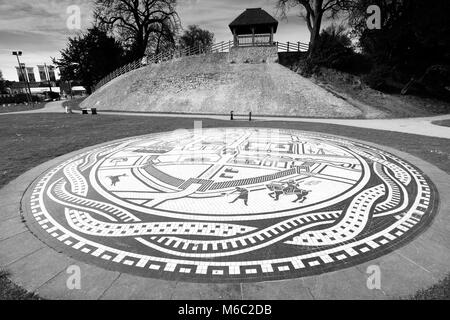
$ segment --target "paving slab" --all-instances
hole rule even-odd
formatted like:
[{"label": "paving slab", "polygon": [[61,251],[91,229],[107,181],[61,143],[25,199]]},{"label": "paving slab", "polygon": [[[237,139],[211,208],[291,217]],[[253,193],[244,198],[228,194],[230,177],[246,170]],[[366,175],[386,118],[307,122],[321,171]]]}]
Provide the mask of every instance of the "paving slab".
[{"label": "paving slab", "polygon": [[324,274],[318,276],[305,278],[303,280],[305,285],[315,300],[331,300],[335,299],[346,300],[365,300],[388,299],[387,295],[382,291],[376,289],[372,290],[368,288],[367,283],[368,275],[362,272],[357,268],[354,267],[340,271]]},{"label": "paving slab", "polygon": [[8,204],[3,204],[5,205],[0,204],[0,222],[1,222],[17,217],[17,216],[19,212],[18,204],[9,202]]},{"label": "paving slab", "polygon": [[35,236],[28,232],[24,232],[13,236],[8,238],[8,239],[0,241],[0,266],[7,269],[9,265],[43,248],[48,247],[42,242],[37,240]]},{"label": "paving slab", "polygon": [[245,300],[312,300],[314,299],[309,288],[305,284],[304,279],[295,279],[288,281],[279,281],[256,283],[242,283],[242,299]]},{"label": "paving slab", "polygon": [[86,264],[72,259],[69,263],[69,267],[73,266],[78,268],[75,272],[80,272],[80,287],[73,287],[73,282],[69,282],[70,286],[68,286],[68,281],[72,281],[70,277],[75,275],[73,269],[68,268],[43,285],[38,289],[39,295],[49,299],[62,300],[98,300],[120,275],[118,272],[113,272],[98,268],[98,267]]},{"label": "paving slab", "polygon": [[139,277],[126,274],[121,274],[113,283],[110,288],[106,290],[100,299],[109,300],[168,300],[172,299],[177,284],[176,282],[152,279],[143,279]]},{"label": "paving slab", "polygon": [[39,292],[39,288],[59,274],[65,271],[70,264],[70,259],[60,254],[48,247],[45,247],[36,251],[9,265],[7,270],[11,270],[10,279],[19,286],[24,287],[30,292]]},{"label": "paving slab", "polygon": [[24,232],[28,230],[25,224],[22,220],[20,216],[16,216],[11,218],[7,220],[1,221],[0,226],[0,241],[3,240],[7,239],[16,235]]},{"label": "paving slab", "polygon": [[240,284],[222,284],[214,283],[210,284],[200,283],[177,283],[172,293],[171,299],[176,300],[239,300],[242,298]]},{"label": "paving slab", "polygon": [[[449,273],[450,259],[450,250],[448,243],[438,242],[432,240],[428,240],[427,235],[423,235],[423,236],[396,251],[395,253],[408,260],[425,270],[426,270],[436,279],[442,279]],[[422,254],[425,252],[429,253],[426,255]]]},{"label": "paving slab", "polygon": [[437,283],[440,279],[434,277],[430,271],[401,255],[394,252],[394,253],[387,255],[373,261],[356,266],[361,271],[367,271],[369,266],[377,266],[380,268],[381,276],[381,291],[390,299],[396,299],[409,296],[421,289],[429,287]]}]

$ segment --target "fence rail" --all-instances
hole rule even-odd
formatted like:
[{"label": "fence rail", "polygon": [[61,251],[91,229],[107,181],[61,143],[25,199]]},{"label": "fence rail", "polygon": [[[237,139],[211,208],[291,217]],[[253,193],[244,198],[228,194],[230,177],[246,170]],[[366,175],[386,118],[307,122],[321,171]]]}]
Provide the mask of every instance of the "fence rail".
[{"label": "fence rail", "polygon": [[307,44],[300,42],[290,42],[284,43],[276,42],[276,45],[279,52],[305,52],[309,50],[309,44]]},{"label": "fence rail", "polygon": [[269,34],[262,34],[258,35],[241,35],[237,36],[237,39],[239,46],[269,46],[273,44],[271,41],[271,35]]},{"label": "fence rail", "polygon": [[[199,46],[186,48],[181,48],[170,50],[149,56],[145,56],[139,59],[129,63],[113,71],[96,84],[92,91],[96,91],[106,84],[118,77],[129,72],[146,66],[150,64],[156,64],[182,57],[211,53],[218,53],[229,52],[234,45],[233,41],[223,41],[208,47]],[[279,42],[275,42],[274,44],[279,52],[304,52],[309,50],[309,44],[298,42],[289,42],[285,43]]]}]

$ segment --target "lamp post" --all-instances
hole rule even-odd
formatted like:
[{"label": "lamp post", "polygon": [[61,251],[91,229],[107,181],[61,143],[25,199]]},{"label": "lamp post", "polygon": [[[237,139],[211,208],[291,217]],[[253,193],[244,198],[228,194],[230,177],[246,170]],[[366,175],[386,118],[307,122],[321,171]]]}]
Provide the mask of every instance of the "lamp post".
[{"label": "lamp post", "polygon": [[45,62],[44,64],[44,70],[46,77],[48,81],[49,88],[51,93],[53,92],[52,89],[51,83],[49,70]]},{"label": "lamp post", "polygon": [[[71,95],[71,99],[73,99],[72,83],[73,80],[69,80],[70,89]],[[80,63],[79,63],[74,62],[70,64],[71,66],[75,67],[79,67],[80,65]]]},{"label": "lamp post", "polygon": [[19,56],[22,56],[22,51],[13,51],[12,54],[13,55],[17,57],[17,59],[19,67],[20,72],[27,85],[28,90],[27,93],[27,99],[30,104],[34,105],[34,103],[32,98],[31,89],[28,80],[28,78],[24,75],[21,62],[20,61]]}]

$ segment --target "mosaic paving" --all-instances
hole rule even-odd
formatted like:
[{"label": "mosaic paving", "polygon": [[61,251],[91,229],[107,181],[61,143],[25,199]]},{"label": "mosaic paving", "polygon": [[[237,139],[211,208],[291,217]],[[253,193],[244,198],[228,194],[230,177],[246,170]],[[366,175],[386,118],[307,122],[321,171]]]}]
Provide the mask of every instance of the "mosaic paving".
[{"label": "mosaic paving", "polygon": [[259,281],[293,278],[324,273],[364,262],[388,253],[416,236],[431,220],[435,212],[437,197],[431,184],[418,169],[403,160],[376,148],[336,137],[302,131],[247,128],[225,128],[174,132],[150,135],[112,143],[78,155],[42,175],[34,185],[30,195],[28,210],[44,241],[79,259],[97,264],[109,269],[155,278],[202,282]]}]

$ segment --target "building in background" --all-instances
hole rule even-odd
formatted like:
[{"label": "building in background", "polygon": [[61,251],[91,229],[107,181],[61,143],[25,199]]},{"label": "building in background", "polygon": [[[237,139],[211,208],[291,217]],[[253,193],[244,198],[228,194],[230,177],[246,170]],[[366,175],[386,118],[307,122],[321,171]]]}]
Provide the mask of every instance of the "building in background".
[{"label": "building in background", "polygon": [[25,76],[26,72],[25,65],[24,63],[21,63],[20,68],[18,67],[16,67],[17,74],[19,81],[20,82],[24,82],[26,81]]},{"label": "building in background", "polygon": [[46,81],[56,82],[56,76],[55,67],[51,65],[37,65],[41,83],[42,82],[48,82]]},{"label": "building in background", "polygon": [[48,80],[46,72],[45,67],[44,65],[38,65],[38,70],[40,81],[43,82]]},{"label": "building in background", "polygon": [[17,74],[18,76],[19,82],[24,82],[29,81],[27,82],[33,83],[37,82],[36,79],[34,72],[34,68],[32,67],[25,67],[27,66],[23,63],[22,62],[20,68],[18,67],[16,67]]},{"label": "building in background", "polygon": [[37,65],[37,71],[38,79],[36,76],[35,71],[36,67],[27,67],[25,63],[21,63],[20,68],[15,66],[19,82],[12,81],[10,87],[8,90],[10,95],[23,94],[29,92],[33,95],[44,95],[50,92],[57,93],[61,93],[67,96],[74,95],[82,95],[86,94],[85,88],[76,84],[72,87],[70,83],[66,85],[69,88],[63,92],[64,84],[60,87],[61,83],[57,76],[56,67],[52,65]]},{"label": "building in background", "polygon": [[51,81],[53,84],[57,82],[56,71],[56,67],[51,65],[37,65],[37,68],[39,76],[39,81],[37,79],[34,70],[36,69],[33,67],[26,67],[25,63],[21,63],[21,69],[18,67],[16,67],[17,77],[18,75],[19,82],[26,82],[27,80],[31,83],[37,82],[45,82]]},{"label": "building in background", "polygon": [[41,82],[50,82],[54,83],[57,81],[56,76],[56,71],[55,73],[56,68],[54,66],[50,65],[44,65],[38,65],[38,70]]},{"label": "building in background", "polygon": [[47,70],[49,77],[50,81],[55,82],[56,82],[56,75],[55,70],[56,68],[54,66],[50,65],[51,66],[47,66]]},{"label": "building in background", "polygon": [[37,82],[36,79],[34,72],[34,67],[26,67],[26,74],[29,82],[33,83]]}]

